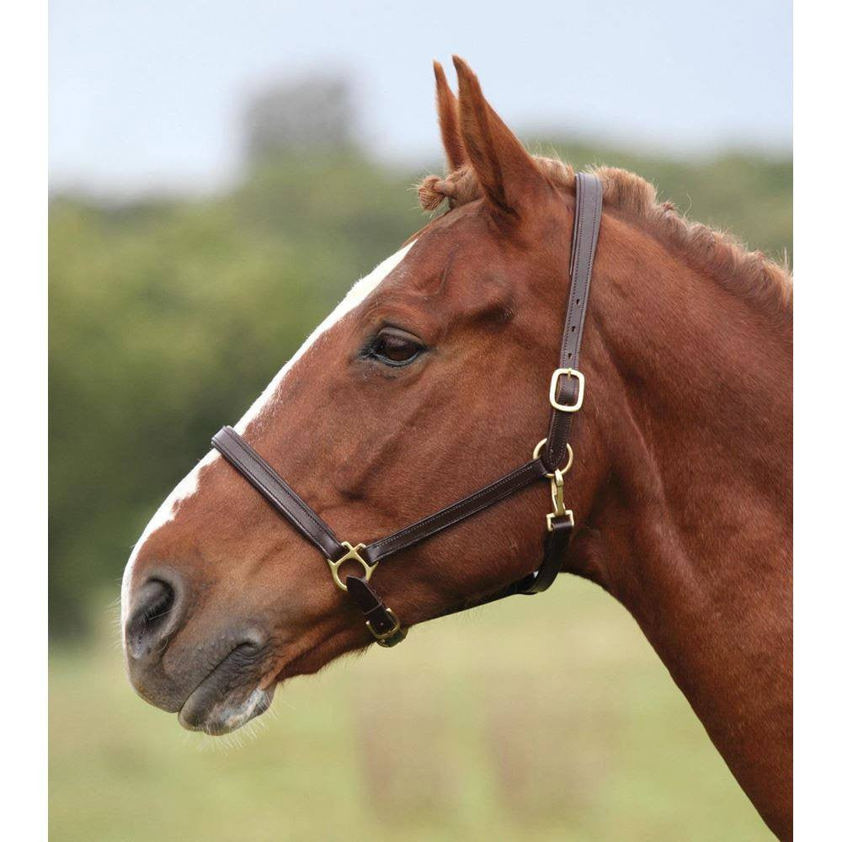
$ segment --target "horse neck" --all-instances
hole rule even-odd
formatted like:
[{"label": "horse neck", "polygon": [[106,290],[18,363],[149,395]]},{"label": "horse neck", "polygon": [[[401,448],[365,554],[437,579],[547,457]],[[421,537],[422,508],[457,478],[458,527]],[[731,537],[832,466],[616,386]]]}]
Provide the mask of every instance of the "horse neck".
[{"label": "horse neck", "polygon": [[791,333],[776,319],[671,253],[651,238],[606,215],[584,346],[591,353],[587,400],[595,411],[579,420],[583,461],[590,450],[603,467],[584,494],[592,501],[571,560],[572,570],[597,580],[629,609],[688,699],[744,789],[772,828],[784,835],[791,802]]}]

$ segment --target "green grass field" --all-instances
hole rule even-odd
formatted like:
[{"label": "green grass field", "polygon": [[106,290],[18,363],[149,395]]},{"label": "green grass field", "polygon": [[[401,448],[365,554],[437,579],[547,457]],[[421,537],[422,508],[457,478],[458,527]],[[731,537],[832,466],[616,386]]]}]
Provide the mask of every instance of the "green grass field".
[{"label": "green grass field", "polygon": [[173,716],[152,709],[133,694],[124,676],[112,609],[97,608],[98,633],[87,649],[53,649],[50,666],[50,837],[53,842],[204,840],[211,842],[279,840],[607,840],[767,840],[772,838],[719,757],[683,698],[625,610],[595,587],[564,576],[547,595],[512,600],[415,628],[402,646],[345,659],[315,677],[299,679],[278,691],[271,711],[240,733],[215,739],[182,731]]}]

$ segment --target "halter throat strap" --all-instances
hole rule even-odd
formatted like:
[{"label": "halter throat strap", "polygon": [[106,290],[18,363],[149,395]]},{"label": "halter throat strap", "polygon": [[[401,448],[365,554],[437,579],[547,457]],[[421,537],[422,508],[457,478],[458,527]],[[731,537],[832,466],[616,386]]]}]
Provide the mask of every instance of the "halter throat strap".
[{"label": "halter throat strap", "polygon": [[[335,584],[359,606],[370,632],[380,646],[394,646],[406,637],[406,631],[369,582],[379,563],[509,498],[541,479],[550,480],[553,509],[547,516],[543,560],[538,570],[481,601],[488,602],[514,594],[534,594],[547,589],[557,577],[574,528],[573,514],[563,503],[563,479],[573,460],[569,440],[573,418],[584,402],[585,378],[579,369],[579,358],[602,207],[602,186],[596,175],[579,173],[576,177],[576,200],[570,266],[570,289],[562,338],[559,367],[552,374],[549,391],[551,409],[548,436],[536,447],[531,460],[466,497],[406,527],[366,545],[340,541],[328,525],[232,427],[225,426],[212,438],[212,446],[305,538],[318,548],[325,557]],[[347,563],[355,572],[343,578],[341,568]]]}]

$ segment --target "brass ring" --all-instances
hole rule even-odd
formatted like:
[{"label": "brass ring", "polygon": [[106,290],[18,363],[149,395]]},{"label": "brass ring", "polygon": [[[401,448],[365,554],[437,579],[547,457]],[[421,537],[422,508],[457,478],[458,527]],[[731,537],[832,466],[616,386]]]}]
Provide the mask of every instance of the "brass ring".
[{"label": "brass ring", "polygon": [[[551,479],[557,476],[564,476],[573,464],[573,451],[571,446],[568,442],[566,445],[568,460],[564,468],[558,469],[551,473],[545,473],[544,475],[547,479]],[[544,438],[536,445],[533,451],[533,459],[538,459],[542,448],[546,443],[548,439]]]}]

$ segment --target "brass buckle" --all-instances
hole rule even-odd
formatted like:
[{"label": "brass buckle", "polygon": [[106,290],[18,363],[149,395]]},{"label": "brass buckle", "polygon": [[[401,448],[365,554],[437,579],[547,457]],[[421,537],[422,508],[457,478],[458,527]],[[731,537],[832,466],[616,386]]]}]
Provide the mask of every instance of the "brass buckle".
[{"label": "brass buckle", "polygon": [[341,557],[335,561],[328,557],[326,557],[335,584],[343,591],[347,591],[347,585],[339,578],[339,570],[344,563],[348,561],[354,561],[360,564],[364,572],[363,578],[367,583],[370,579],[379,562],[374,564],[370,564],[360,555],[360,551],[365,549],[366,545],[362,543],[352,546],[347,540],[340,543],[348,551]]},{"label": "brass buckle", "polygon": [[[585,388],[585,378],[583,373],[576,369],[572,368],[559,368],[554,371],[551,380],[549,394],[549,401],[553,408],[560,411],[571,413],[577,412],[582,407]],[[561,376],[568,376],[572,377],[578,381],[578,390],[575,404],[560,404],[557,399],[558,382]]]},{"label": "brass buckle", "polygon": [[407,635],[407,631],[402,628],[400,623],[391,609],[386,608],[387,614],[394,624],[392,628],[385,632],[379,633],[374,629],[370,621],[366,621],[366,626],[378,645],[387,648],[394,646],[405,639]]}]

